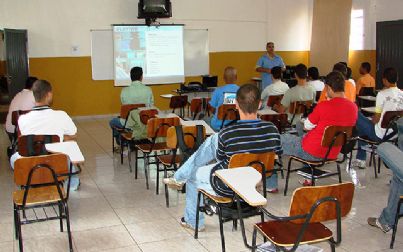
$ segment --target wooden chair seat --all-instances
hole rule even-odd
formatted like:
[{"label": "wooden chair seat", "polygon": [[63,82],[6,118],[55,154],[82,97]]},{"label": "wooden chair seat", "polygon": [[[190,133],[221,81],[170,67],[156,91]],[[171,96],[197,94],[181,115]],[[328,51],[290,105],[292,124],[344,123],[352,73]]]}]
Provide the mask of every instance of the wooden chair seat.
[{"label": "wooden chair seat", "polygon": [[[290,221],[280,221],[274,220],[255,224],[255,227],[266,237],[273,243],[278,246],[293,246],[301,229],[304,224],[297,224]],[[307,228],[300,243],[301,244],[324,241],[329,239],[333,236],[332,231],[322,224],[320,223],[310,223]]]},{"label": "wooden chair seat", "polygon": [[158,156],[159,161],[164,165],[169,166],[174,163],[174,164],[179,165],[181,162],[183,157],[181,156],[183,155],[176,155],[175,157],[175,161],[173,162],[172,163],[174,155],[160,155],[162,156]]},{"label": "wooden chair seat", "polygon": [[152,148],[152,151],[158,151],[169,150],[171,149],[167,146],[166,142],[161,142],[163,143],[155,143],[154,145],[150,144],[140,144],[135,146],[140,150],[145,153],[150,153]]},{"label": "wooden chair seat", "polygon": [[[30,206],[39,204],[43,204],[56,202],[61,200],[56,186],[52,185],[54,186],[47,186],[35,188],[30,188],[28,192],[26,204],[26,206]],[[15,204],[21,206],[23,203],[23,198],[25,190],[20,190],[13,192],[13,200]],[[63,197],[66,198],[66,194],[65,193],[62,189]]]},{"label": "wooden chair seat", "polygon": [[132,140],[132,132],[123,132],[122,130],[121,137],[122,137],[126,140],[128,141]]},{"label": "wooden chair seat", "polygon": [[233,201],[232,198],[223,197],[210,194],[204,190],[200,189],[198,190],[205,196],[212,200],[216,203],[221,204],[227,204],[232,202]]}]

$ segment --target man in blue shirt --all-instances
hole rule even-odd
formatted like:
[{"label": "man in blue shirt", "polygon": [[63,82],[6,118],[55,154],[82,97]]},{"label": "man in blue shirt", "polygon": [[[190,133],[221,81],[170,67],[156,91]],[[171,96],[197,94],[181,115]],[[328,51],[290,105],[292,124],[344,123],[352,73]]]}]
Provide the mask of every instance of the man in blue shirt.
[{"label": "man in blue shirt", "polygon": [[268,42],[266,46],[267,53],[260,57],[257,63],[256,67],[256,71],[261,73],[262,79],[262,90],[263,90],[272,83],[272,79],[271,70],[272,68],[277,66],[281,67],[284,72],[285,68],[285,65],[282,58],[276,54],[274,52],[274,43],[272,42]]},{"label": "man in blue shirt", "polygon": [[[213,92],[212,97],[209,103],[211,106],[215,108],[215,112],[211,120],[211,126],[215,131],[219,131],[222,124],[222,121],[217,118],[218,113],[218,109],[224,102],[224,93],[235,93],[238,91],[239,87],[238,85],[234,84],[237,80],[237,72],[235,68],[233,67],[226,67],[224,71],[224,77],[225,85],[221,87],[218,88]],[[226,120],[224,124],[224,125],[230,122],[230,120]]]}]

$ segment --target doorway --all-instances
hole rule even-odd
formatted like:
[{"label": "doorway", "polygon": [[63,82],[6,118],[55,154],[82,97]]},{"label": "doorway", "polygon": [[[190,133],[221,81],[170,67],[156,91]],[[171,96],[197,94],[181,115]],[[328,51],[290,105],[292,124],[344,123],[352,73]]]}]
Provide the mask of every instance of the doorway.
[{"label": "doorway", "polygon": [[377,22],[376,27],[376,58],[377,66],[376,79],[377,89],[382,89],[382,74],[385,68],[390,67],[394,67],[398,72],[399,78],[398,82],[398,86],[401,90],[403,87],[403,24],[403,20],[396,20],[398,21],[393,21]]}]

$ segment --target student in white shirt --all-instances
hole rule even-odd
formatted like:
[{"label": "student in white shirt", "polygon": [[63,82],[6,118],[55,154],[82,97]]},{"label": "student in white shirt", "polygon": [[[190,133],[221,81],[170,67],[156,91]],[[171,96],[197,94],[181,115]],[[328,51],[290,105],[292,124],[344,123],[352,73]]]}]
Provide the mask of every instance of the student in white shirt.
[{"label": "student in white shirt", "polygon": [[[21,135],[58,135],[61,142],[65,140],[71,140],[76,138],[77,129],[74,123],[67,113],[63,111],[50,109],[53,99],[53,94],[51,84],[45,80],[37,80],[33,85],[32,89],[35,100],[35,105],[32,109],[32,111],[19,117],[18,124]],[[72,176],[70,187],[73,190],[77,190],[80,183],[78,176]],[[12,168],[14,167],[14,161],[20,157],[18,151],[11,156],[10,161]]]},{"label": "student in white shirt", "polygon": [[312,86],[315,90],[316,91],[321,91],[324,89],[325,85],[320,79],[319,81],[319,73],[318,68],[314,67],[310,67],[309,69],[308,67],[308,84]]},{"label": "student in white shirt", "polygon": [[25,88],[23,90],[16,94],[16,95],[12,100],[10,104],[6,120],[5,128],[10,140],[11,142],[12,140],[15,129],[15,127],[16,126],[12,125],[12,113],[13,111],[24,110],[31,110],[35,105],[35,101],[32,90],[31,91],[33,83],[38,79],[35,77],[28,77],[25,84]]},{"label": "student in white shirt", "polygon": [[[397,86],[398,74],[395,68],[386,68],[383,73],[382,80],[384,87],[384,89],[377,93],[376,100],[375,113],[371,121],[360,112],[358,114],[358,118],[356,126],[358,132],[358,136],[367,138],[373,141],[380,141],[384,136],[386,129],[382,128],[381,125],[384,114],[388,111],[392,111],[403,110],[403,92]],[[366,144],[360,141],[358,143],[358,149],[356,157],[352,165],[361,168],[366,168],[366,151],[362,147]]]},{"label": "student in white shirt", "polygon": [[261,95],[264,107],[267,107],[267,101],[270,95],[271,96],[280,95],[284,95],[285,93],[289,88],[288,84],[284,82],[281,81],[282,73],[282,68],[280,67],[273,67],[271,70],[272,80],[272,84],[266,87],[263,91]]},{"label": "student in white shirt", "polygon": [[[347,67],[347,74],[346,79],[351,82],[355,87],[356,85],[355,81],[352,77],[352,69],[349,67]],[[357,94],[358,96],[358,91]]]}]

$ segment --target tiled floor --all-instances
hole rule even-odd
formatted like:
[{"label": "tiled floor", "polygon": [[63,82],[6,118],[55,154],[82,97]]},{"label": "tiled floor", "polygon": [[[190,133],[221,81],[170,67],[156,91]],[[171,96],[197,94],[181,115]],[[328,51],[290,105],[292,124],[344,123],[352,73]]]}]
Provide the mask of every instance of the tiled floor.
[{"label": "tiled floor", "polygon": [[[140,166],[139,179],[134,180],[134,174],[129,172],[127,158],[121,166],[117,156],[111,153],[111,132],[105,119],[77,120],[79,146],[84,154],[86,161],[81,177],[81,189],[72,193],[69,202],[75,251],[142,251],[146,252],[157,251],[221,251],[217,216],[207,217],[206,232],[200,233],[198,240],[193,239],[192,233],[178,225],[184,206],[184,196],[171,191],[171,208],[166,208],[162,186],[160,195],[155,195],[155,170],[151,172],[153,177],[150,186],[150,190],[146,190],[144,177]],[[391,234],[386,234],[367,225],[365,220],[370,216],[378,216],[387,200],[389,186],[390,172],[383,169],[378,179],[374,179],[372,169],[358,171],[363,188],[356,188],[352,212],[342,222],[343,237],[342,244],[336,250],[341,251],[388,251]],[[0,176],[0,251],[18,251],[17,243],[14,239],[12,209],[13,174],[9,167],[5,152],[8,141],[5,134],[1,133],[0,143],[2,148]],[[24,225],[22,231],[24,239],[25,251],[68,251],[67,234],[59,232],[59,226],[56,221]],[[281,193],[276,195],[269,195],[267,208],[275,214],[287,215],[291,196],[284,197]],[[225,223],[227,251],[248,251],[243,245],[240,230],[233,233],[231,223]],[[403,222],[399,227],[394,251],[403,251]],[[298,187],[297,176],[292,173],[290,191]],[[247,221],[248,237],[250,239],[254,219]],[[320,185],[335,182],[333,177],[319,182]],[[316,245],[329,251],[328,243],[320,243]],[[344,170],[343,177],[346,182],[350,178]],[[280,191],[284,186],[284,180],[280,179]],[[330,222],[329,227],[334,228],[334,224]]]}]

